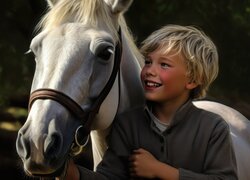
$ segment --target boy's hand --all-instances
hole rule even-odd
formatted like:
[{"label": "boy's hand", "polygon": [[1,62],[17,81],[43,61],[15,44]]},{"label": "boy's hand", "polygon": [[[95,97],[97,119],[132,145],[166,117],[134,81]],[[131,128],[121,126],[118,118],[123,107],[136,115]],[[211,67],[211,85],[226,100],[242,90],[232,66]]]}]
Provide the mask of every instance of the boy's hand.
[{"label": "boy's hand", "polygon": [[[79,180],[80,178],[80,174],[78,169],[76,165],[72,159],[70,159],[69,162],[67,169],[66,175],[64,179],[67,180]],[[56,178],[56,180],[60,179],[58,178]]]},{"label": "boy's hand", "polygon": [[130,174],[133,178],[133,176],[148,178],[155,178],[171,180],[178,180],[179,178],[179,170],[167,164],[163,163],[159,161],[149,152],[141,148],[140,149],[134,150],[133,154],[130,157]]},{"label": "boy's hand", "polygon": [[133,176],[137,176],[149,178],[154,178],[155,176],[154,168],[155,168],[158,161],[151,153],[141,148],[140,149],[134,150],[132,155],[130,157],[130,175]]}]

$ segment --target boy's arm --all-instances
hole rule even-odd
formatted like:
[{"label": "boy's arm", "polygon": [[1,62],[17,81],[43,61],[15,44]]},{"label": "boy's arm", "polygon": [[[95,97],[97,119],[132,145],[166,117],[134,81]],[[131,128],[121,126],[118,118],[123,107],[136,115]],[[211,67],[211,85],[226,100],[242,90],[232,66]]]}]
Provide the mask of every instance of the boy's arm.
[{"label": "boy's arm", "polygon": [[97,167],[96,172],[92,171],[80,166],[78,166],[72,161],[69,163],[67,180],[95,179],[102,180],[110,179],[115,180],[125,180],[129,178],[128,163],[128,158],[130,153],[130,149],[128,145],[127,135],[130,131],[127,127],[128,133],[126,133],[126,128],[125,128],[119,123],[114,123],[110,133],[108,137],[108,143],[109,147],[104,154],[104,156],[102,160]]},{"label": "boy's arm", "polygon": [[93,171],[81,166],[77,166],[71,159],[68,166],[66,175],[65,180],[110,180],[108,179],[117,180],[124,180],[128,179],[129,176],[127,168],[128,166],[128,158],[123,159],[123,158],[119,156],[114,152],[110,149],[108,148],[104,155],[103,159],[102,160],[97,167],[97,171]]},{"label": "boy's arm", "polygon": [[108,180],[107,178],[99,173],[89,170],[86,168],[79,166],[78,166],[74,163],[72,159],[70,159],[65,178],[65,180],[82,180],[86,179],[91,180],[97,180],[95,179],[102,180]]}]

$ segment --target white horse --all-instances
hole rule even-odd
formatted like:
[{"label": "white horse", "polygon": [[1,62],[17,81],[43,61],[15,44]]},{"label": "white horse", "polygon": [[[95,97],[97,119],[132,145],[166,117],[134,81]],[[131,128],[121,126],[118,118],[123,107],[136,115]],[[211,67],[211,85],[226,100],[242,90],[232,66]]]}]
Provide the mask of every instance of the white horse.
[{"label": "white horse", "polygon": [[[94,167],[99,163],[107,146],[105,139],[113,120],[116,115],[130,108],[144,104],[143,92],[140,80],[140,64],[142,57],[137,49],[124,21],[123,14],[130,6],[133,0],[47,0],[50,8],[42,21],[42,31],[32,40],[30,48],[35,55],[36,69],[32,84],[29,108],[29,114],[25,123],[18,133],[16,145],[18,153],[23,162],[25,172],[32,176],[58,176],[63,170],[69,156],[79,153],[87,140],[89,132],[91,135]],[[240,180],[246,180],[250,179],[249,171],[243,170],[250,165],[243,156],[247,156],[250,149],[249,144],[249,132],[243,134],[240,130],[246,128],[250,130],[249,123],[232,110],[220,104],[215,105],[213,111],[224,108],[233,114],[229,116],[223,112],[219,112],[231,125],[245,123],[242,128],[232,125],[233,136],[236,154],[238,164],[246,163],[239,167]],[[208,101],[201,101],[199,106],[206,109],[208,104],[214,105]],[[237,117],[234,119],[228,120],[233,117]]]},{"label": "white horse", "polygon": [[[143,92],[140,80],[140,62],[142,58],[128,30],[122,14],[130,5],[132,1],[116,0],[56,0],[52,1],[48,1],[51,9],[45,16],[42,22],[43,29],[31,42],[30,50],[35,54],[36,69],[32,85],[29,112],[26,122],[19,131],[16,145],[17,151],[23,162],[26,173],[30,175],[39,176],[53,176],[60,172],[63,167],[68,156],[76,153],[81,150],[82,144],[77,136],[86,136],[91,127],[92,146],[94,154],[94,164],[96,165],[101,159],[106,148],[106,144],[105,137],[116,114],[134,106],[140,106],[144,103]],[[118,55],[121,50],[122,54]],[[75,134],[76,131],[81,133]]]}]

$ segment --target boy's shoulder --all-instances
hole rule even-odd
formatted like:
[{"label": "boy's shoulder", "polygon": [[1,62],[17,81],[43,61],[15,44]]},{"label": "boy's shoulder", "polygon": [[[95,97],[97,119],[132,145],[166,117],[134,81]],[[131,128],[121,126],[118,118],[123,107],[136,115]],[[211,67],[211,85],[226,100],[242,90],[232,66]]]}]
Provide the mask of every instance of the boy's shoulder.
[{"label": "boy's shoulder", "polygon": [[115,122],[118,123],[122,123],[131,124],[129,123],[135,124],[141,122],[141,121],[144,122],[146,117],[146,107],[144,106],[137,106],[139,107],[130,108],[123,112],[116,115]]},{"label": "boy's shoulder", "polygon": [[201,124],[202,123],[212,126],[216,126],[219,125],[225,127],[225,128],[229,128],[229,126],[225,119],[221,116],[220,115],[213,112],[209,111],[205,109],[200,108],[194,105],[193,105],[196,112],[197,113],[193,113],[193,116],[194,118],[199,120]]}]

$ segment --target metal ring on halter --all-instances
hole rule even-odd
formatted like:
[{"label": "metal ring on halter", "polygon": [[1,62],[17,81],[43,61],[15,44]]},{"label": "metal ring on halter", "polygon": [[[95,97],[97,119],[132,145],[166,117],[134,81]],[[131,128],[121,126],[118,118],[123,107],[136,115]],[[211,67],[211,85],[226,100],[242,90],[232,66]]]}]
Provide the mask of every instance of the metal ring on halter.
[{"label": "metal ring on halter", "polygon": [[78,127],[75,133],[75,144],[74,142],[71,146],[71,150],[72,150],[70,153],[71,156],[75,156],[81,153],[84,147],[88,144],[89,140],[89,134],[87,135],[86,140],[84,144],[79,143],[78,138],[77,136],[80,129],[84,127],[82,125]]},{"label": "metal ring on halter", "polygon": [[86,146],[89,140],[89,135],[88,133],[87,138],[84,144],[83,145],[80,143],[79,143],[77,135],[79,130],[84,127],[81,125],[80,125],[77,129],[75,133],[75,141],[77,145],[77,146],[82,147]]}]

